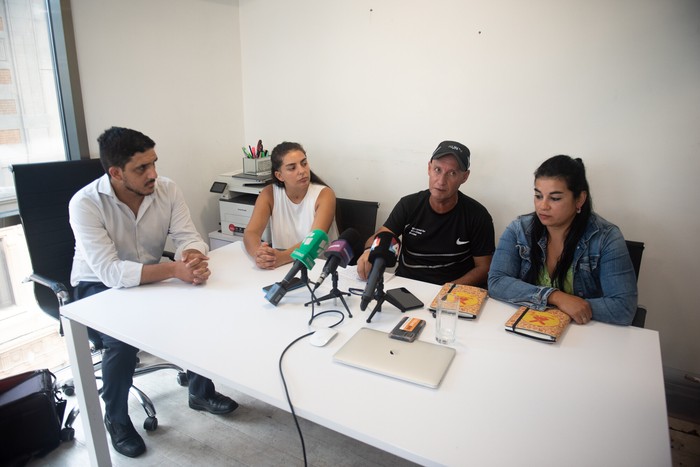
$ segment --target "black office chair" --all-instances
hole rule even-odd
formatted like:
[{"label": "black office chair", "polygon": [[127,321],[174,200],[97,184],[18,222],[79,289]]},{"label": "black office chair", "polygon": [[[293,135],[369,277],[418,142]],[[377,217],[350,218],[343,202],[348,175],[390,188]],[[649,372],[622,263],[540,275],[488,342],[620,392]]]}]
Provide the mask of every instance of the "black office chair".
[{"label": "black office chair", "polygon": [[[626,241],[627,246],[633,265],[636,277],[638,280],[642,257],[644,249],[644,243],[635,241]],[[633,320],[632,325],[637,327],[644,328],[647,311],[644,307],[638,306]]]},{"label": "black office chair", "polygon": [[[368,238],[374,234],[376,230],[376,220],[379,203],[377,202],[365,201],[341,198],[336,198],[336,225],[340,234],[347,228],[355,228],[359,233],[363,246]],[[355,256],[350,263],[352,265],[356,264],[356,259],[363,253],[361,252],[355,252]]]},{"label": "black office chair", "polygon": [[[59,320],[61,307],[71,301],[73,289],[69,284],[75,245],[75,240],[69,223],[68,204],[73,195],[81,188],[103,175],[104,171],[99,159],[12,165],[17,202],[33,271],[28,279],[34,282],[35,297],[40,308],[48,314]],[[144,428],[150,431],[157,429],[157,420],[154,406],[150,399],[136,387],[132,387],[132,394],[139,400],[147,415]],[[187,374],[179,367],[169,363],[164,363],[136,368],[135,376],[163,369],[173,369],[178,371],[178,384],[187,386]],[[77,407],[67,417],[62,435],[67,439],[73,439],[72,424],[78,414]],[[70,395],[75,391],[71,381],[61,386],[66,394]],[[97,352],[101,349],[101,342],[92,335],[92,344]]]}]

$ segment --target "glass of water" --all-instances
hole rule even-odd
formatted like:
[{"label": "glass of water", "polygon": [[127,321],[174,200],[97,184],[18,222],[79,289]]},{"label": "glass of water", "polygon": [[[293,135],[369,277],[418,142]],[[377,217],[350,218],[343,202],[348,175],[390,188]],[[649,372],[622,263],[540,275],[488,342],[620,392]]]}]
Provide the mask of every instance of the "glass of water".
[{"label": "glass of water", "polygon": [[459,296],[455,294],[446,294],[437,302],[436,317],[436,342],[443,344],[450,344],[454,343],[456,334],[456,325],[457,327],[460,300]]}]

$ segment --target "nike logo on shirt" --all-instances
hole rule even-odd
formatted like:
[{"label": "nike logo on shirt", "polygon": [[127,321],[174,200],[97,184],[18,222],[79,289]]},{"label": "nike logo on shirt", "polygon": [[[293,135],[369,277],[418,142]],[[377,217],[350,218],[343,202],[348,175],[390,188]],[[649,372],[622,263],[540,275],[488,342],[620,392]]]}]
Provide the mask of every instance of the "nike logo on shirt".
[{"label": "nike logo on shirt", "polygon": [[460,246],[469,243],[468,239],[467,241],[462,241],[458,238],[456,241],[456,244]]}]

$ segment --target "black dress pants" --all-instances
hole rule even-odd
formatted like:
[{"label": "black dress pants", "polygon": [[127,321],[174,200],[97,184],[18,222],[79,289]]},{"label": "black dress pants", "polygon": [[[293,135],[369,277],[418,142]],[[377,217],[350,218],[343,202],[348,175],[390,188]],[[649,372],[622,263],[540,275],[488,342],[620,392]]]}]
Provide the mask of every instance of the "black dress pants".
[{"label": "black dress pants", "polygon": [[[103,386],[102,397],[105,403],[105,413],[113,423],[126,424],[129,419],[128,412],[128,401],[129,391],[132,385],[134,371],[136,367],[138,349],[103,333],[90,329],[88,333],[90,338],[96,346],[103,348],[102,363],[102,376]],[[215,392],[214,384],[211,380],[195,373],[187,371],[189,383],[189,393],[199,397],[211,397]],[[75,288],[74,293],[75,301],[99,293],[108,289],[102,282],[81,282]]]}]

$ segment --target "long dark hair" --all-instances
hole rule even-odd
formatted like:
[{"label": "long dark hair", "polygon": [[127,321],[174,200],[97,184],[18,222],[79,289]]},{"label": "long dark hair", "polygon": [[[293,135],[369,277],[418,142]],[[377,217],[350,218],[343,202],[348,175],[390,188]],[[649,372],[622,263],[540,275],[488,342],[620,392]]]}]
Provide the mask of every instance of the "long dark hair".
[{"label": "long dark hair", "polygon": [[[276,171],[280,171],[283,161],[284,156],[289,152],[297,150],[302,152],[306,157],[306,152],[301,144],[294,142],[282,142],[273,148],[271,155],[271,165],[272,181],[278,186],[284,188],[284,182],[280,181],[274,174]],[[312,171],[310,171],[310,182],[327,186],[329,186]]]},{"label": "long dark hair", "polygon": [[[571,266],[577,244],[585,231],[592,212],[592,200],[585,172],[584,164],[580,158],[575,159],[565,155],[557,155],[543,162],[534,174],[536,180],[540,178],[556,178],[565,181],[568,189],[573,192],[574,198],[578,198],[583,191],[587,193],[586,199],[579,212],[574,218],[567,232],[562,253],[556,265],[553,275],[552,287],[562,288],[568,271]],[[532,265],[525,278],[527,282],[535,284],[543,266],[543,256],[540,251],[539,240],[548,233],[546,229],[534,212],[530,241],[530,256]]]}]

